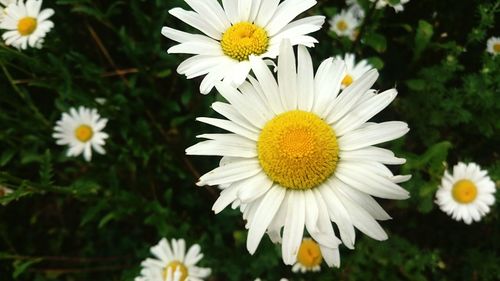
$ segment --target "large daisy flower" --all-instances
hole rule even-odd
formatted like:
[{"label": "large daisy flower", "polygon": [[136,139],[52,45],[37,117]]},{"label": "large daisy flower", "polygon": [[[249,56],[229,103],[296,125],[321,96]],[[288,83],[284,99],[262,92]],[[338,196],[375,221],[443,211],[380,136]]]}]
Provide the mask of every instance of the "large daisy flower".
[{"label": "large daisy flower", "polygon": [[362,60],[357,63],[356,64],[355,55],[347,52],[343,58],[340,56],[336,56],[336,59],[342,60],[342,58],[346,65],[346,74],[342,80],[341,85],[342,83],[342,89],[344,89],[371,69],[373,68],[368,62],[367,60]]},{"label": "large daisy flower", "polygon": [[164,237],[159,243],[151,248],[151,252],[156,258],[148,258],[141,263],[142,268],[140,277],[135,278],[135,281],[199,281],[203,280],[210,275],[211,271],[209,268],[196,267],[196,265],[203,257],[200,246],[197,244],[192,245],[186,253],[186,244],[184,239],[172,239],[170,244]]},{"label": "large daisy flower", "polygon": [[330,26],[330,30],[334,32],[339,36],[346,36],[353,40],[357,37],[357,29],[360,25],[360,20],[355,15],[352,10],[348,10],[343,10],[338,14],[332,17],[330,21],[329,20]]},{"label": "large daisy flower", "polygon": [[500,37],[492,37],[488,39],[487,44],[487,52],[488,52],[496,56],[496,55],[500,54]]},{"label": "large daisy flower", "polygon": [[295,263],[305,228],[309,234],[319,245],[325,262],[330,266],[339,266],[340,260],[338,249],[340,242],[335,235],[332,222],[337,224],[343,243],[352,250],[355,239],[355,227],[376,240],[387,240],[387,235],[376,220],[383,220],[391,218],[371,196],[392,199],[406,199],[410,194],[397,184],[406,180],[410,176],[396,176],[383,164],[400,164],[406,161],[397,157],[389,150],[373,146],[402,136],[409,131],[407,123],[395,121],[379,123],[366,122],[392,102],[397,93],[395,89],[388,90],[379,94],[370,88],[379,76],[377,70],[371,70],[340,93],[341,82],[345,74],[345,62],[331,58],[324,61],[314,76],[311,57],[305,47],[299,45],[297,67],[293,50],[289,40],[281,44],[277,70],[277,81],[262,59],[251,56],[250,61],[255,78],[249,76],[250,82],[245,82],[237,89],[225,83],[217,83],[217,90],[229,103],[215,102],[211,107],[228,119],[201,118],[197,120],[231,132],[227,134],[205,134],[198,137],[208,139],[187,149],[187,154],[223,156],[220,166],[200,178],[198,185],[219,185],[222,191],[212,209],[217,213],[232,203],[240,204],[248,229],[247,248],[253,255],[266,231],[273,241],[282,243],[282,255],[285,263],[291,265]]},{"label": "large daisy flower", "polygon": [[316,0],[284,0],[279,4],[280,0],[222,0],[223,8],[217,0],[185,0],[194,11],[187,11],[180,8],[173,8],[169,13],[202,32],[203,34],[192,34],[180,31],[164,26],[161,33],[168,38],[180,43],[170,48],[168,53],[182,53],[195,55],[180,64],[177,70],[179,74],[186,75],[188,79],[205,75],[200,87],[200,92],[206,94],[210,92],[217,81],[224,80],[238,87],[246,78],[250,70],[249,56],[253,55],[263,58],[275,58],[278,54],[280,42],[284,38],[289,38],[293,45],[301,44],[310,47],[317,43],[316,39],[307,35],[320,29],[324,21],[324,16],[313,16],[294,21],[291,21],[298,15],[316,4]]},{"label": "large daisy flower", "polygon": [[83,152],[84,157],[86,161],[91,161],[92,149],[101,154],[105,154],[104,145],[108,135],[102,131],[106,125],[108,120],[104,118],[101,118],[96,109],[91,109],[83,107],[79,107],[78,110],[72,107],[68,113],[63,113],[62,118],[55,125],[53,136],[57,141],[57,145],[67,145],[70,147],[67,152],[67,157],[78,156]]},{"label": "large daisy flower", "polygon": [[397,3],[393,3],[396,1],[386,0],[370,0],[370,2],[376,2],[376,4],[375,4],[377,9],[382,9],[386,7],[388,5],[394,9],[396,13],[402,11],[404,11],[404,6],[402,6],[410,1],[411,0],[401,0]]},{"label": "large daisy flower", "polygon": [[52,29],[54,25],[52,21],[47,19],[54,14],[54,10],[50,9],[41,10],[42,0],[28,0],[25,2],[21,0],[16,3],[10,3],[4,11],[4,17],[0,22],[0,28],[8,30],[7,32],[3,33],[2,37],[5,41],[5,45],[11,45],[19,49],[26,49],[28,46],[38,48],[42,48],[43,39],[48,32]]},{"label": "large daisy flower", "polygon": [[494,194],[496,191],[494,183],[487,174],[487,170],[481,170],[480,166],[474,163],[467,164],[460,162],[453,167],[453,174],[449,174],[446,170],[438,190],[436,193],[436,202],[440,208],[454,219],[458,221],[463,220],[466,224],[470,224],[474,221],[480,221],[482,216],[486,215],[490,210],[490,206],[494,204],[495,200]]},{"label": "large daisy flower", "polygon": [[313,240],[309,238],[303,238],[302,242],[298,251],[297,257],[297,261],[292,268],[292,272],[299,272],[304,273],[310,271],[316,272],[320,271],[320,266],[323,258],[322,257],[321,250],[318,244]]}]

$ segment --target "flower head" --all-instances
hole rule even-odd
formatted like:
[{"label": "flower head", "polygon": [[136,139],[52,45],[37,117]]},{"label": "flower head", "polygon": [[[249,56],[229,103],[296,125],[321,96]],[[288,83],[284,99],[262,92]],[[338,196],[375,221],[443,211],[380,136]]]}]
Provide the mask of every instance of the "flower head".
[{"label": "flower head", "polygon": [[199,185],[218,185],[223,190],[212,208],[217,213],[232,203],[240,205],[248,227],[247,248],[253,255],[266,232],[274,242],[281,242],[283,261],[291,266],[296,262],[305,229],[313,240],[318,243],[324,260],[330,266],[340,266],[338,247],[341,242],[335,235],[332,222],[337,224],[342,241],[349,248],[353,249],[355,237],[355,227],[377,240],[383,240],[388,237],[376,220],[384,220],[390,217],[371,196],[392,199],[407,199],[409,194],[397,184],[410,178],[406,176],[395,176],[384,164],[404,164],[404,159],[396,158],[390,150],[379,148],[374,145],[401,137],[409,131],[406,123],[396,121],[380,123],[366,122],[391,103],[398,93],[393,89],[378,94],[370,88],[379,76],[376,70],[371,70],[340,93],[341,82],[345,75],[345,65],[343,61],[331,58],[324,61],[314,75],[311,57],[305,47],[299,45],[297,66],[292,46],[288,40],[281,44],[277,70],[278,81],[261,58],[251,56],[250,61],[255,78],[251,77],[237,89],[224,83],[216,84],[217,90],[229,103],[215,102],[211,107],[228,119],[197,118],[202,122],[224,129],[229,134],[204,134],[199,137],[207,139],[187,149],[187,154],[223,156],[220,166],[200,178]]},{"label": "flower head", "polygon": [[496,191],[494,183],[487,174],[487,170],[481,170],[477,164],[473,163],[467,164],[460,162],[453,167],[453,174],[449,174],[447,170],[442,178],[441,183],[436,194],[436,202],[440,208],[454,219],[458,221],[463,220],[466,224],[470,224],[474,221],[480,221],[482,216],[486,215],[490,210],[490,206],[494,204],[495,200],[494,194]]},{"label": "flower head", "polygon": [[500,37],[492,37],[488,39],[487,44],[487,51],[495,56],[499,54],[500,54]]},{"label": "flower head", "polygon": [[341,13],[336,15],[329,21],[330,25],[330,30],[335,32],[339,36],[346,36],[353,40],[357,37],[357,29],[360,25],[360,20],[353,14],[353,10],[349,9],[350,10],[342,10]]},{"label": "flower head", "polygon": [[397,3],[393,3],[396,1],[386,0],[370,0],[370,2],[376,2],[376,8],[379,9],[385,8],[388,5],[394,9],[396,13],[402,11],[404,11],[404,6],[402,6],[410,1],[411,0],[399,0],[399,2]]},{"label": "flower head", "polygon": [[313,240],[309,238],[303,238],[302,242],[298,251],[297,257],[297,261],[291,270],[294,272],[300,272],[304,273],[308,271],[313,271],[315,272],[320,271],[320,266],[323,259],[321,252],[320,246]]},{"label": "flower head", "polygon": [[361,77],[367,72],[373,68],[368,62],[367,60],[362,60],[356,63],[355,58],[355,54],[348,53],[342,58],[340,55],[335,58],[341,60],[343,59],[346,65],[346,74],[342,81],[342,90],[348,86]]},{"label": "flower head", "polygon": [[200,76],[206,75],[200,86],[200,93],[208,94],[217,82],[223,80],[230,83],[236,87],[242,84],[245,80],[250,70],[249,56],[254,55],[263,58],[273,58],[277,56],[281,40],[288,37],[294,46],[299,44],[311,47],[318,41],[307,34],[319,30],[324,22],[324,16],[305,17],[299,20],[293,21],[298,15],[316,4],[316,0],[285,0],[279,4],[280,0],[223,0],[221,6],[217,0],[185,0],[194,11],[187,11],[180,8],[175,8],[169,11],[170,14],[204,33],[202,34],[191,34],[163,26],[162,34],[168,38],[180,43],[170,48],[168,53],[182,53],[195,55],[180,64],[177,70],[179,74],[186,75],[188,79]]},{"label": "flower head", "polygon": [[70,109],[69,113],[63,113],[62,118],[55,125],[53,136],[57,141],[57,145],[67,145],[71,148],[67,151],[67,157],[78,156],[83,152],[85,160],[90,161],[92,154],[92,149],[101,154],[106,154],[103,146],[109,134],[102,132],[107,123],[107,119],[101,118],[96,109],[91,109],[83,107],[79,107],[78,110],[74,108]]},{"label": "flower head", "polygon": [[0,29],[8,30],[2,35],[6,45],[11,45],[19,49],[26,49],[28,46],[37,48],[41,48],[43,43],[44,38],[48,32],[52,29],[54,25],[52,21],[47,19],[54,14],[54,10],[50,9],[41,10],[42,0],[26,0],[26,2],[21,0],[17,2],[10,3],[4,11],[3,19],[0,22]]},{"label": "flower head", "polygon": [[192,245],[186,253],[186,244],[184,239],[172,239],[170,244],[164,237],[159,243],[151,248],[151,252],[156,258],[148,258],[142,262],[142,266],[141,275],[134,280],[139,281],[191,281],[202,280],[209,276],[212,271],[208,268],[197,267],[196,265],[203,257],[200,246],[197,244]]}]

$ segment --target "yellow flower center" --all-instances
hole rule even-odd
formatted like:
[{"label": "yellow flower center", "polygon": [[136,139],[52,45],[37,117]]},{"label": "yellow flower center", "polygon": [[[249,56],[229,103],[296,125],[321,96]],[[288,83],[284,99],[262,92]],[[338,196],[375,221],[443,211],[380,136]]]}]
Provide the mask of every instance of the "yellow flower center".
[{"label": "yellow flower center", "polygon": [[262,28],[249,22],[241,22],[236,24],[235,24],[225,31],[222,37],[221,44],[224,54],[236,60],[241,61],[248,60],[250,55],[261,55],[267,51],[269,43],[269,39],[266,31]]},{"label": "yellow flower center", "polygon": [[338,29],[338,30],[343,31],[344,31],[348,28],[348,24],[343,20],[339,20],[341,21],[338,21],[336,25]]},{"label": "yellow flower center", "polygon": [[169,268],[170,268],[172,273],[175,273],[178,268],[181,273],[181,276],[179,280],[179,281],[183,281],[187,279],[188,274],[188,270],[186,266],[182,263],[179,261],[172,261],[164,268],[163,273],[163,280],[167,280],[167,273]]},{"label": "yellow flower center", "polygon": [[465,179],[464,179],[457,182],[453,185],[452,191],[452,195],[455,200],[460,203],[465,204],[469,203],[473,201],[474,201],[477,196],[478,191],[477,188],[473,182],[469,180]]},{"label": "yellow flower center", "polygon": [[500,51],[500,43],[496,43],[498,44],[494,44],[493,49],[495,53],[499,53]]},{"label": "yellow flower center", "polygon": [[315,114],[298,110],[283,113],[275,117],[266,124],[262,130],[257,143],[258,157],[261,166],[269,178],[275,182],[286,188],[293,189],[310,189],[315,187],[323,182],[335,171],[338,159],[339,150],[335,133],[329,125]]},{"label": "yellow flower center", "polygon": [[20,20],[19,20],[17,28],[19,33],[23,36],[27,36],[32,34],[35,30],[37,26],[37,22],[36,18],[30,17],[25,17]]},{"label": "yellow flower center", "polygon": [[341,82],[344,87],[347,87],[352,84],[353,80],[353,77],[351,75],[347,74],[342,81],[343,82]]},{"label": "yellow flower center", "polygon": [[91,127],[87,125],[80,125],[75,131],[75,136],[78,140],[82,142],[86,142],[90,140],[91,139],[93,135],[93,131]]},{"label": "yellow flower center", "polygon": [[319,246],[316,242],[311,239],[304,239],[299,249],[297,256],[297,261],[304,266],[308,268],[311,268],[320,265],[322,261],[322,256],[321,251]]}]

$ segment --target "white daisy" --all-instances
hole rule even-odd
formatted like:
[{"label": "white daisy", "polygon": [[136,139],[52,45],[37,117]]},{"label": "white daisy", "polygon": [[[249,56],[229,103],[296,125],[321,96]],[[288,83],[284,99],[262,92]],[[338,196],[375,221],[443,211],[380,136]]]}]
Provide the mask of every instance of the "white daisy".
[{"label": "white daisy", "polygon": [[500,54],[500,37],[492,37],[488,39],[487,44],[487,52],[488,52],[496,56],[498,54]]},{"label": "white daisy", "polygon": [[151,248],[151,253],[157,258],[148,258],[141,263],[142,267],[141,276],[136,278],[135,281],[199,281],[203,280],[210,275],[211,269],[207,268],[197,267],[196,265],[203,257],[200,246],[197,244],[192,245],[186,253],[186,244],[184,239],[172,239],[171,244],[164,238],[159,241],[159,243]]},{"label": "white daisy", "polygon": [[365,12],[362,6],[358,4],[356,0],[352,1],[347,0],[346,3],[349,6],[348,9],[349,12],[354,15],[354,17],[361,21],[363,20],[365,16]]},{"label": "white daisy", "polygon": [[206,94],[210,92],[217,81],[224,80],[238,87],[246,78],[250,70],[249,56],[254,55],[263,58],[275,58],[279,51],[279,46],[282,39],[287,38],[295,45],[299,44],[311,47],[318,41],[312,37],[307,35],[320,29],[324,21],[324,16],[313,16],[291,21],[298,15],[316,4],[316,0],[284,0],[279,4],[280,0],[222,0],[223,9],[217,0],[185,0],[194,11],[187,11],[180,8],[173,8],[169,13],[204,33],[202,34],[192,34],[180,31],[164,26],[161,33],[168,38],[180,43],[170,48],[168,53],[182,53],[195,55],[180,64],[177,70],[179,74],[186,75],[188,79],[200,76],[206,75],[200,86],[200,92]]},{"label": "white daisy", "polygon": [[84,157],[86,161],[91,161],[92,149],[101,154],[105,154],[104,145],[108,135],[102,131],[106,125],[108,120],[104,118],[101,118],[96,109],[91,109],[79,106],[78,111],[74,108],[70,108],[69,114],[64,112],[61,119],[55,124],[53,136],[57,141],[57,145],[69,145],[69,148],[67,152],[67,157],[78,156],[83,152]]},{"label": "white daisy", "polygon": [[43,43],[43,39],[54,25],[52,21],[47,19],[54,14],[54,10],[50,9],[45,9],[41,11],[42,0],[27,0],[25,3],[21,0],[16,3],[12,3],[6,8],[4,17],[0,23],[0,28],[8,30],[7,32],[3,33],[2,37],[5,41],[5,45],[11,45],[19,49],[26,49],[28,46],[37,48],[41,48]]},{"label": "white daisy", "polygon": [[355,54],[347,53],[343,58],[340,56],[336,56],[336,59],[342,60],[342,58],[346,65],[346,74],[342,81],[341,89],[344,89],[358,79],[367,72],[373,68],[368,62],[367,60],[361,60],[356,65]]},{"label": "white daisy", "polygon": [[299,272],[304,273],[310,271],[316,272],[320,271],[320,266],[323,258],[322,257],[320,246],[313,240],[309,238],[304,238],[300,246],[297,256],[297,261],[292,268],[292,272]]},{"label": "white daisy", "polygon": [[277,69],[278,82],[262,59],[251,56],[250,61],[255,78],[249,76],[250,82],[246,82],[236,89],[224,83],[216,84],[217,90],[229,103],[216,102],[212,105],[213,109],[228,119],[200,118],[196,120],[230,131],[230,134],[203,134],[200,138],[209,139],[186,149],[187,154],[223,156],[220,166],[200,178],[199,185],[219,185],[222,191],[212,210],[218,213],[231,204],[240,205],[248,227],[247,248],[253,255],[266,231],[274,242],[282,242],[282,255],[285,263],[291,265],[295,263],[305,228],[309,234],[319,245],[324,259],[329,266],[339,266],[340,260],[338,249],[340,242],[335,235],[331,221],[337,223],[343,243],[352,250],[355,239],[355,227],[375,239],[382,240],[387,239],[387,235],[376,220],[383,220],[391,218],[370,195],[390,199],[407,199],[409,194],[397,184],[406,180],[410,176],[395,176],[384,164],[404,164],[404,159],[396,158],[392,151],[372,146],[404,136],[409,130],[406,123],[396,121],[380,123],[366,122],[388,105],[396,96],[396,90],[392,89],[379,94],[370,89],[378,77],[377,70],[371,70],[340,93],[341,82],[345,74],[345,65],[343,61],[328,59],[322,63],[314,77],[311,57],[305,47],[299,46],[297,67],[293,50],[289,41],[285,40],[281,45]]},{"label": "white daisy", "polygon": [[353,40],[357,35],[357,29],[360,24],[360,20],[353,14],[352,10],[342,10],[340,14],[335,15],[329,22],[331,26],[330,30],[335,32],[339,36],[346,36]]},{"label": "white daisy", "polygon": [[436,194],[436,202],[442,210],[454,219],[458,221],[463,220],[466,224],[470,224],[474,221],[480,221],[482,216],[486,215],[490,210],[490,206],[494,204],[495,200],[494,194],[496,191],[495,185],[488,175],[486,170],[481,170],[477,164],[473,163],[467,164],[460,162],[453,167],[453,173],[451,176],[446,170]]},{"label": "white daisy", "polygon": [[376,2],[376,8],[379,9],[385,8],[388,5],[394,9],[396,13],[402,11],[404,11],[404,6],[402,6],[410,1],[411,0],[399,0],[399,3],[393,4],[394,1],[386,0],[370,0],[370,2]]}]

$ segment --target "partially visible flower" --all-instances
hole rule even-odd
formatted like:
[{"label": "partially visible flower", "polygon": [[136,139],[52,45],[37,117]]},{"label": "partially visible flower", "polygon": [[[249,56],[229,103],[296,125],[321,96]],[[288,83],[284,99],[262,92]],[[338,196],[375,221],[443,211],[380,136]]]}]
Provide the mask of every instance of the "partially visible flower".
[{"label": "partially visible flower", "polygon": [[102,131],[106,125],[108,120],[102,117],[98,114],[96,109],[91,109],[80,106],[77,111],[75,108],[71,108],[69,113],[63,113],[62,118],[55,125],[53,136],[57,141],[57,145],[68,145],[69,147],[67,154],[68,157],[80,155],[83,151],[85,161],[91,161],[92,149],[101,154],[105,154],[104,145],[108,135]]},{"label": "partially visible flower", "polygon": [[210,275],[211,269],[207,268],[197,267],[196,265],[203,257],[200,246],[197,244],[192,245],[186,253],[186,244],[184,239],[172,239],[170,244],[164,237],[159,243],[151,248],[151,252],[156,258],[148,258],[141,263],[142,267],[141,276],[135,278],[135,281],[199,281],[203,280]]},{"label": "partially visible flower", "polygon": [[488,52],[496,56],[497,55],[500,53],[500,37],[492,37],[488,39],[487,44],[487,52]]},{"label": "partially visible flower", "polygon": [[[284,278],[282,278],[278,281],[288,281],[288,279]],[[259,278],[258,278],[253,281],[263,281]]]},{"label": "partially visible flower", "polygon": [[15,2],[17,0],[0,0],[0,22],[4,16],[6,11],[5,10],[6,7],[10,4]]},{"label": "partially visible flower", "polygon": [[14,191],[6,187],[0,185],[0,197],[5,196],[12,193]]},{"label": "partially visible flower", "polygon": [[335,15],[329,22],[331,26],[330,30],[335,32],[339,36],[346,36],[353,40],[357,35],[357,29],[360,25],[360,21],[354,15],[351,10],[342,10],[340,14]]},{"label": "partially visible flower", "polygon": [[194,55],[179,65],[177,72],[184,75],[189,79],[205,75],[200,87],[200,92],[204,94],[209,93],[216,83],[222,80],[231,84],[236,87],[241,85],[248,76],[250,69],[249,55],[254,55],[263,58],[277,58],[281,41],[286,38],[290,40],[293,45],[303,45],[311,47],[319,41],[308,35],[320,29],[325,20],[324,16],[312,16],[293,21],[299,14],[317,4],[316,0],[287,0],[283,1],[275,0],[222,0],[222,8],[218,0],[185,0],[194,11],[187,11],[176,7],[168,12],[172,15],[199,30],[204,34],[191,34],[167,27],[163,27],[162,34],[168,38],[180,43],[170,48],[167,53],[181,53]]},{"label": "partially visible flower", "polygon": [[357,19],[361,21],[363,20],[365,16],[365,12],[362,6],[358,4],[356,0],[352,1],[347,0],[346,2],[349,6],[348,7],[348,11],[354,15]]},{"label": "partially visible flower", "polygon": [[304,238],[299,249],[297,256],[297,260],[296,264],[292,268],[292,272],[300,272],[304,273],[308,271],[312,271],[316,272],[320,271],[320,266],[323,259],[320,247],[313,239],[308,238]]},{"label": "partially visible flower", "polygon": [[342,89],[346,88],[363,75],[367,72],[373,68],[368,62],[367,60],[361,60],[356,65],[355,55],[350,53],[346,53],[343,59],[341,56],[336,56],[336,59],[344,60],[346,67],[346,73],[342,81]]},{"label": "partially visible flower", "polygon": [[379,9],[385,8],[388,5],[394,9],[396,13],[397,12],[404,11],[404,9],[403,5],[409,2],[411,0],[400,0],[399,3],[395,4],[391,3],[394,1],[386,0],[370,0],[370,2],[376,2],[376,8]]},{"label": "partially visible flower", "polygon": [[41,48],[46,34],[52,29],[54,25],[52,21],[47,19],[54,14],[54,10],[50,9],[41,10],[42,0],[28,0],[24,2],[20,0],[18,2],[9,4],[4,11],[4,16],[0,23],[0,29],[9,30],[2,34],[2,37],[6,45],[11,45],[19,49],[26,49],[28,46],[36,48]]},{"label": "partially visible flower", "polygon": [[453,167],[453,174],[449,174],[446,170],[440,185],[436,194],[436,202],[442,210],[454,219],[458,221],[463,220],[466,224],[470,224],[474,221],[480,221],[482,217],[491,211],[489,206],[494,205],[495,199],[494,194],[496,191],[495,184],[488,175],[486,170],[481,170],[477,164],[473,163],[467,164],[460,162]]}]

